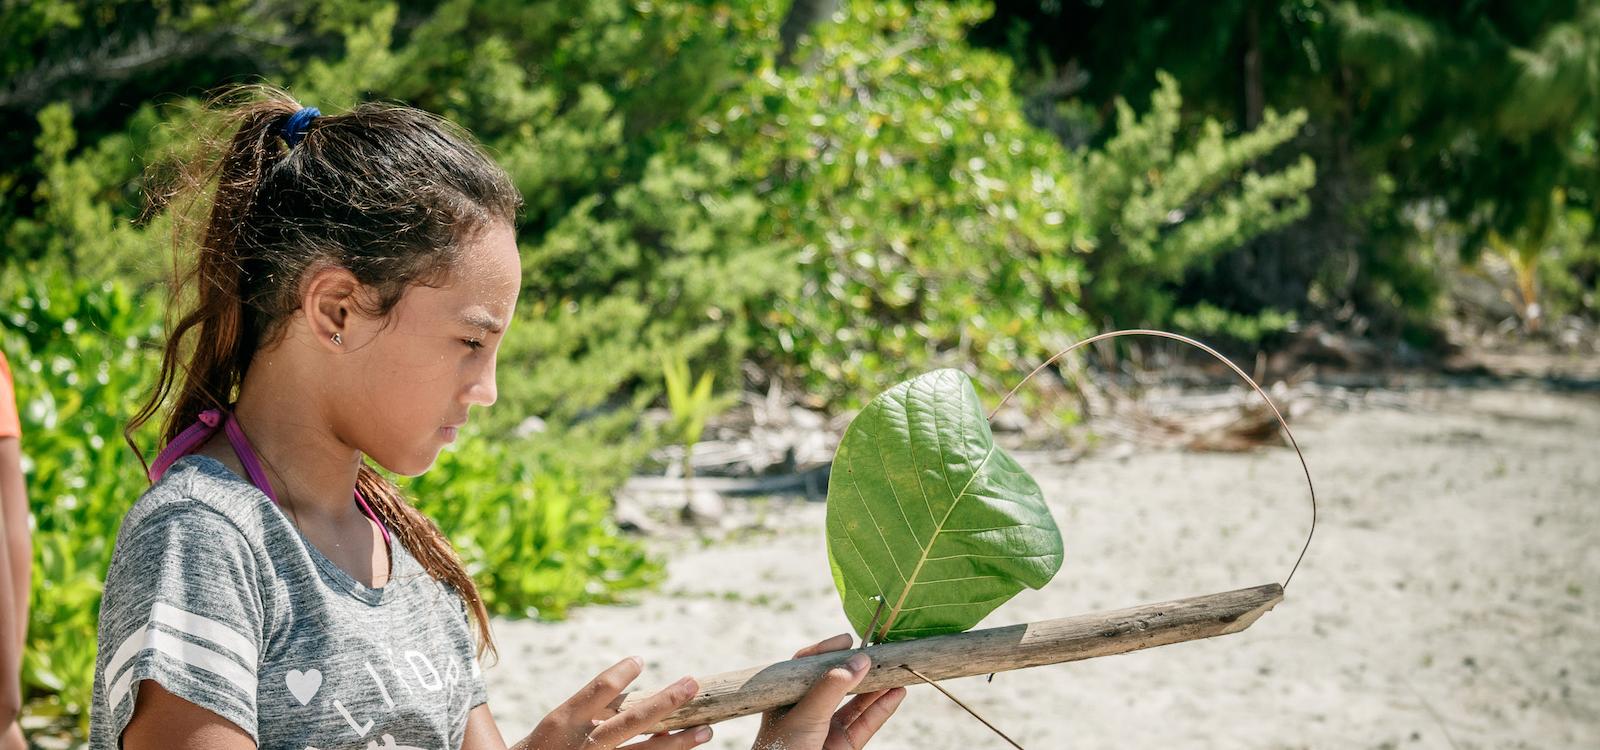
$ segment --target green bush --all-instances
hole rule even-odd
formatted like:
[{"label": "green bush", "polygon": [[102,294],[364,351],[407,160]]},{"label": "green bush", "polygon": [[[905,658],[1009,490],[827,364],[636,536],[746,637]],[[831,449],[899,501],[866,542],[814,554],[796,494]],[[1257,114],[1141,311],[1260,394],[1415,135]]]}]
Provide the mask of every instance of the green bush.
[{"label": "green bush", "polygon": [[626,592],[653,586],[663,578],[662,563],[645,553],[638,541],[622,536],[611,517],[612,503],[609,495],[585,490],[572,471],[550,464],[547,451],[530,440],[494,441],[469,434],[445,452],[427,473],[401,482],[408,496],[447,532],[479,587],[486,606],[493,613],[550,620],[564,618],[571,606],[594,603],[614,603]]},{"label": "green bush", "polygon": [[[1531,299],[1525,301],[1536,303],[1542,308],[1540,319],[1554,320],[1564,315],[1574,315],[1594,319],[1600,314],[1600,236],[1596,235],[1595,214],[1586,207],[1569,202],[1566,190],[1556,190],[1552,195],[1547,219],[1536,240],[1533,232],[1525,232],[1509,259],[1522,284],[1531,284]],[[1529,293],[1519,288],[1519,295]]]},{"label": "green bush", "polygon": [[763,302],[751,330],[767,363],[803,382],[809,391],[841,407],[859,403],[894,383],[934,366],[961,366],[991,392],[1008,388],[1052,350],[1089,330],[1077,301],[1084,268],[1077,180],[1066,152],[1026,121],[1011,89],[1009,60],[965,45],[962,34],[988,11],[977,3],[846,2],[842,19],[818,27],[793,68],[763,67],[699,125],[702,139],[725,144],[741,157],[740,172],[765,207],[757,232],[784,247],[804,276],[799,288]]},{"label": "green bush", "polygon": [[1275,170],[1261,163],[1296,135],[1306,115],[1268,113],[1260,127],[1249,133],[1229,133],[1215,120],[1186,128],[1177,83],[1164,73],[1144,115],[1118,101],[1116,134],[1097,148],[1070,150],[1028,122],[1013,87],[1010,60],[966,44],[965,31],[990,13],[986,3],[860,2],[847,3],[841,20],[821,26],[793,69],[763,68],[700,123],[701,137],[741,154],[740,174],[766,207],[757,231],[785,248],[804,276],[799,289],[763,303],[751,333],[769,364],[792,374],[835,405],[849,405],[932,366],[961,366],[991,393],[1003,392],[1055,351],[1093,331],[1117,327],[1179,325],[1203,333],[1255,338],[1291,323],[1285,314],[1238,315],[1207,304],[1183,308],[1176,303],[1185,274],[1304,215],[1316,171],[1307,157]]},{"label": "green bush", "polygon": [[1176,287],[1189,272],[1256,237],[1282,227],[1304,216],[1309,209],[1307,192],[1315,182],[1315,166],[1305,155],[1280,170],[1261,170],[1260,162],[1295,136],[1307,118],[1303,111],[1281,116],[1269,109],[1256,130],[1230,136],[1219,121],[1206,120],[1193,137],[1184,137],[1181,96],[1175,78],[1159,72],[1159,87],[1152,96],[1150,110],[1141,117],[1124,100],[1117,100],[1116,134],[1100,147],[1082,152],[1075,169],[1085,184],[1084,218],[1094,242],[1088,257],[1090,277],[1082,302],[1098,320],[1118,326],[1168,326],[1176,322],[1198,327],[1197,333],[1223,333],[1247,339],[1284,326],[1285,315],[1269,311],[1257,316],[1230,316],[1205,303],[1185,312],[1176,305]]},{"label": "green bush", "polygon": [[159,333],[159,305],[145,305],[120,284],[91,285],[59,272],[0,275],[0,298],[8,300],[0,341],[12,365],[22,423],[23,466],[33,519],[34,560],[28,642],[24,657],[23,681],[28,691],[50,695],[47,707],[85,718],[91,692],[96,640],[86,635],[96,632],[103,578],[123,514],[147,485],[139,462],[122,439],[122,426],[152,385],[157,360],[148,345]]},{"label": "green bush", "polygon": [[165,273],[163,246],[171,226],[163,218],[146,227],[132,223],[141,205],[141,171],[147,160],[176,146],[183,134],[193,132],[184,124],[188,113],[180,108],[161,115],[153,105],[144,104],[130,118],[124,131],[80,146],[71,108],[65,102],[49,105],[36,114],[39,132],[32,166],[42,175],[30,198],[34,209],[31,216],[6,217],[0,212],[0,238],[7,250],[0,269],[9,261],[37,259],[70,272],[75,277],[98,281],[116,279],[145,287]]},{"label": "green bush", "polygon": [[1593,320],[1600,316],[1600,241],[1595,240],[1593,214],[1579,209],[1567,209],[1539,261],[1539,278],[1542,284],[1542,296],[1548,306],[1545,316],[1551,318],[1565,314],[1580,315]]}]

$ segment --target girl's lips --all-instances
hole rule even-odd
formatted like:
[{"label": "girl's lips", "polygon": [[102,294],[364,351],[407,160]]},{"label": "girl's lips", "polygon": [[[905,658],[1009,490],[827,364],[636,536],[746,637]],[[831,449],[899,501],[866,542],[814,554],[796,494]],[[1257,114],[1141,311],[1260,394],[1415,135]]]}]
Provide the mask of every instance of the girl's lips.
[{"label": "girl's lips", "polygon": [[447,442],[453,442],[457,436],[460,427],[449,426],[440,428],[440,432]]}]

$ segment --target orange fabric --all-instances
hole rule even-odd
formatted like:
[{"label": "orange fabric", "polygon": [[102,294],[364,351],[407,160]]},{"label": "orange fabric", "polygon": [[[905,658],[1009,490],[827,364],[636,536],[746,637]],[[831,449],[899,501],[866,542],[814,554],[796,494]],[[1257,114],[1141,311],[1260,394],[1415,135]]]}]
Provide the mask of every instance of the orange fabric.
[{"label": "orange fabric", "polygon": [[21,436],[19,414],[16,402],[13,381],[9,365],[3,353],[0,353],[0,438]]}]

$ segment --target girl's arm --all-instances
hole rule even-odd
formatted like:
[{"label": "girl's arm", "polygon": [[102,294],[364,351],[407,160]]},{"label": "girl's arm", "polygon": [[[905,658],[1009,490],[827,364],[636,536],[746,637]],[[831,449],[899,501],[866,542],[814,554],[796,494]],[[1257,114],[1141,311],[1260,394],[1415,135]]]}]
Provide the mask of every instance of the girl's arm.
[{"label": "girl's arm", "polygon": [[27,525],[27,495],[22,482],[22,447],[17,436],[0,437],[0,748],[23,748],[22,731],[16,724],[22,713],[22,651],[27,648],[27,595],[34,576],[34,535]]},{"label": "girl's arm", "polygon": [[210,711],[170,693],[153,679],[139,681],[134,712],[122,735],[122,749],[127,750],[255,750],[257,746],[249,734],[235,724]]},{"label": "girl's arm", "polygon": [[4,520],[0,524],[6,537],[13,604],[17,619],[15,636],[19,643],[24,643],[28,616],[32,558],[29,504],[21,464],[20,439],[15,437],[0,437],[0,515]]},{"label": "girl's arm", "polygon": [[20,614],[11,604],[12,590],[8,542],[10,520],[1,518],[5,523],[0,523],[0,604],[0,635],[0,694],[0,733],[9,732],[10,727],[20,716],[21,699],[19,675],[20,670],[21,650],[15,645],[16,619]]},{"label": "girl's arm", "polygon": [[10,725],[19,717],[21,702],[20,671],[28,614],[28,596],[31,573],[31,546],[28,525],[28,509],[21,472],[19,439],[13,436],[0,437],[0,736],[10,731]]},{"label": "girl's arm", "polygon": [[470,711],[461,750],[507,750],[507,746],[487,704],[481,704]]}]

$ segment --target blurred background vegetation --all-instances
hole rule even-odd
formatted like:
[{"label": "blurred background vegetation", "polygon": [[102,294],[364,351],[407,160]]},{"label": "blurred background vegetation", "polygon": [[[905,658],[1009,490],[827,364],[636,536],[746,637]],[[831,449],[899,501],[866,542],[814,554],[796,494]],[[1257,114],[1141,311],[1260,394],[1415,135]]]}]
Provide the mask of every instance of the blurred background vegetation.
[{"label": "blurred background vegetation", "polygon": [[528,204],[518,227],[526,276],[518,319],[501,351],[500,403],[410,491],[455,539],[497,614],[559,618],[572,605],[607,601],[660,580],[661,564],[612,523],[608,495],[651,451],[683,430],[640,417],[664,399],[663,361],[734,390],[771,377],[799,388],[808,407],[849,410],[896,381],[935,366],[960,366],[996,393],[1069,342],[1110,327],[1157,326],[1201,336],[1244,354],[1280,346],[1311,326],[1362,337],[1421,361],[1444,349],[1457,278],[1490,278],[1523,334],[1536,337],[1555,318],[1594,319],[1600,282],[1596,137],[1600,87],[1600,1],[1328,2],[1323,0],[891,2],[855,0],[599,0],[118,2],[77,0],[0,5],[0,317],[0,344],[16,370],[37,553],[25,681],[37,711],[82,717],[90,692],[100,582],[121,516],[146,484],[119,428],[154,379],[171,251],[169,219],[143,211],[143,187],[204,128],[203,95],[224,82],[270,80],[330,114],[367,99],[395,99],[445,115],[471,130],[512,174]]}]

